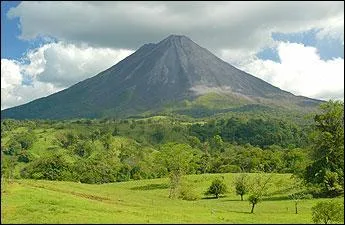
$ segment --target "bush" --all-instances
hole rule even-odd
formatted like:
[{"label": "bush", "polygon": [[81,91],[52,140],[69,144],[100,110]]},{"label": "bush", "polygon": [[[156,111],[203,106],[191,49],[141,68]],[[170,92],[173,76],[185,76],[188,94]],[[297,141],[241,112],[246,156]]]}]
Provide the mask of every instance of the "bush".
[{"label": "bush", "polygon": [[109,155],[95,155],[95,156],[80,160],[75,164],[75,170],[78,175],[77,179],[82,183],[87,183],[91,184],[100,183],[107,183],[111,182],[122,181],[123,180],[118,180],[118,175],[120,168],[120,164],[118,160],[108,156]]},{"label": "bush", "polygon": [[72,132],[67,132],[65,133],[59,133],[55,135],[55,143],[59,145],[59,146],[63,148],[67,148],[72,145],[76,143],[78,139],[78,135]]},{"label": "bush", "polygon": [[3,150],[3,153],[6,155],[14,156],[18,154],[22,149],[20,143],[15,140],[10,140],[9,146]]},{"label": "bush", "polygon": [[308,184],[306,191],[305,189],[305,194],[309,194],[312,195],[313,198],[326,198],[328,196],[327,192],[324,191],[324,187],[321,186],[323,185],[317,184]]},{"label": "bush", "polygon": [[16,135],[16,139],[19,144],[21,145],[21,148],[27,150],[32,147],[33,144],[35,140],[35,137],[33,133],[26,132],[28,133],[22,133],[18,135]]},{"label": "bush", "polygon": [[18,158],[17,161],[20,162],[29,163],[27,162],[31,161],[32,156],[31,155],[28,151],[24,150],[23,150],[18,154]]},{"label": "bush", "polygon": [[205,194],[208,195],[213,195],[217,198],[220,196],[218,195],[225,194],[227,192],[227,188],[223,180],[221,180],[217,178],[217,179],[214,180]]},{"label": "bush", "polygon": [[81,157],[85,157],[86,158],[90,156],[93,149],[95,149],[94,143],[91,142],[93,141],[86,141],[82,142],[78,142],[75,146],[73,150],[75,154]]},{"label": "bush", "polygon": [[325,202],[321,202],[317,203],[313,208],[312,206],[312,212],[313,222],[316,223],[321,223],[328,224],[332,222],[344,222],[344,207],[343,203],[331,201],[327,201]]},{"label": "bush", "polygon": [[196,200],[200,198],[198,193],[196,192],[195,187],[191,185],[192,184],[186,182],[182,182],[179,189],[179,198],[183,199],[184,200],[192,201]]},{"label": "bush", "polygon": [[30,163],[25,167],[23,169],[21,172],[21,176],[24,178],[38,179],[55,180],[67,180],[71,181],[75,180],[72,171],[73,171],[72,166],[71,164],[66,161],[62,155],[52,155],[52,156],[40,158]]}]

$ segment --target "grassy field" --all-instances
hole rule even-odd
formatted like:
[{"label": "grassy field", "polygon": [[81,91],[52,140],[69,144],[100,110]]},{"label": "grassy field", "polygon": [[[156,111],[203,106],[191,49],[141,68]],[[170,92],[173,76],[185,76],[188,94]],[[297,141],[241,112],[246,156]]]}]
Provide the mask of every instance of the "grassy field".
[{"label": "grassy field", "polygon": [[[3,182],[1,198],[1,223],[8,223],[312,223],[311,207],[323,199],[304,200],[299,203],[299,214],[294,214],[294,202],[287,198],[287,193],[282,190],[275,190],[274,184],[270,187],[273,194],[272,199],[267,199],[257,205],[254,214],[250,214],[250,206],[247,200],[241,201],[232,188],[235,174],[207,174],[203,175],[191,175],[184,178],[195,190],[201,198],[195,201],[189,201],[178,199],[169,199],[168,179],[156,179],[94,185],[69,182],[26,180],[16,180],[11,183]],[[229,192],[225,197],[217,199],[210,199],[204,198],[203,194],[214,178],[223,176],[229,188]],[[289,174],[274,174],[274,183],[287,184],[291,178]],[[337,201],[343,201],[343,198],[338,198]]]}]

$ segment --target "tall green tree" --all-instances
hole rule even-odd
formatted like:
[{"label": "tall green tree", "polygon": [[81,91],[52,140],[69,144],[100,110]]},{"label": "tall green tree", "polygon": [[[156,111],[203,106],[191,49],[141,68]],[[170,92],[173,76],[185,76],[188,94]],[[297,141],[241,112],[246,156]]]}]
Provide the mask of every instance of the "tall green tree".
[{"label": "tall green tree", "polygon": [[305,178],[307,182],[321,185],[322,187],[329,196],[335,196],[343,193],[344,189],[344,103],[341,101],[333,101],[332,100],[320,105],[322,113],[318,114],[314,117],[315,125],[315,130],[312,136],[312,153],[313,151],[312,157],[314,161],[311,165],[307,167],[305,174]]},{"label": "tall green tree", "polygon": [[168,143],[163,145],[159,154],[157,158],[158,163],[163,166],[169,175],[170,181],[170,190],[169,197],[171,198],[175,197],[177,189],[180,185],[181,177],[190,170],[191,170],[190,166],[192,165],[193,155],[193,149],[189,145],[185,144],[172,143]]}]

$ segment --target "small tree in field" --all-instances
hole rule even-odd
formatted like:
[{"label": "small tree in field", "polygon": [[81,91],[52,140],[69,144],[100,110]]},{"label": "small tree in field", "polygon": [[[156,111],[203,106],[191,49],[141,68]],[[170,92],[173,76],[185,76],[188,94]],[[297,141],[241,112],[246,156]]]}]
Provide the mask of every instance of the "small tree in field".
[{"label": "small tree in field", "polygon": [[272,175],[270,175],[267,177],[265,177],[261,174],[257,174],[255,178],[254,177],[254,181],[251,186],[250,195],[248,199],[251,205],[252,205],[251,212],[252,213],[254,213],[254,209],[257,204],[262,200],[262,197],[266,195],[268,185],[272,177]]},{"label": "small tree in field", "polygon": [[253,194],[251,195],[250,195],[248,199],[251,204],[252,204],[251,213],[254,213],[254,209],[257,203],[258,204],[261,200],[261,196],[258,194]]},{"label": "small tree in field", "polygon": [[313,208],[312,206],[312,212],[313,222],[316,223],[321,223],[328,224],[334,222],[344,222],[344,206],[342,203],[338,202],[331,201],[327,201],[325,202],[321,202],[317,203]]},{"label": "small tree in field", "polygon": [[295,207],[295,214],[298,214],[298,203],[304,199],[311,199],[313,195],[304,193],[303,189],[305,188],[305,184],[304,184],[303,180],[302,180],[297,177],[292,177],[293,181],[293,183],[291,187],[294,191],[293,193],[288,196],[288,197],[294,201]]},{"label": "small tree in field", "polygon": [[237,177],[236,181],[235,179],[235,184],[236,194],[241,196],[241,201],[243,201],[243,194],[244,196],[247,192],[248,194],[249,188],[249,184],[247,179],[247,175],[245,174],[240,175],[242,176]]},{"label": "small tree in field", "polygon": [[208,195],[213,195],[217,198],[219,198],[219,195],[224,194],[227,192],[227,188],[223,180],[221,180],[217,178],[218,179],[213,180],[212,184],[210,186],[205,194]]},{"label": "small tree in field", "polygon": [[302,192],[298,192],[300,193],[294,193],[290,195],[289,194],[289,198],[293,200],[295,204],[295,214],[298,214],[298,204],[301,200],[306,199],[311,199],[312,197],[312,195],[310,194],[306,194]]}]

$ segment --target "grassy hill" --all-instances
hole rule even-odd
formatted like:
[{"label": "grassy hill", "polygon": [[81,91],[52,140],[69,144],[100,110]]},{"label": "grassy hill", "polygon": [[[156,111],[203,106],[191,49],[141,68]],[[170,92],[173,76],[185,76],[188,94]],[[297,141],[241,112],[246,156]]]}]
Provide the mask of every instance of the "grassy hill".
[{"label": "grassy hill", "polygon": [[[304,200],[299,203],[299,213],[295,214],[293,201],[288,199],[289,190],[277,189],[275,185],[270,186],[270,197],[258,204],[254,214],[250,214],[250,205],[245,194],[245,201],[240,201],[233,188],[233,179],[240,174],[206,174],[202,175],[189,175],[184,178],[201,198],[195,201],[189,201],[178,199],[169,199],[168,178],[124,182],[95,185],[70,182],[34,180],[16,180],[12,183],[3,183],[2,187],[1,210],[1,223],[8,223],[312,223],[311,207],[320,201],[324,201],[326,199],[318,199]],[[217,199],[207,198],[203,195],[214,178],[222,176],[229,189],[229,193],[224,197]],[[281,187],[288,186],[291,174],[275,174],[272,181]],[[335,199],[335,201],[344,201],[344,197]]]}]

